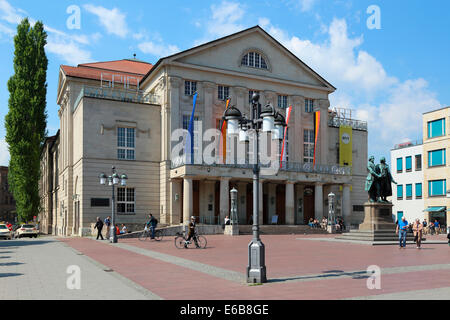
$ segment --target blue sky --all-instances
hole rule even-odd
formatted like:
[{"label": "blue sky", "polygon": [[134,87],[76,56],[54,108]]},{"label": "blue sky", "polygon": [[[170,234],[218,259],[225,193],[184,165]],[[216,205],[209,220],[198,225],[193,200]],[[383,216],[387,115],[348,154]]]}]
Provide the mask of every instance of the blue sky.
[{"label": "blue sky", "polygon": [[[75,65],[85,62],[132,58],[135,52],[139,59],[154,63],[161,57],[258,24],[335,86],[338,90],[330,97],[331,105],[353,109],[355,118],[369,121],[369,152],[378,158],[384,155],[389,159],[389,150],[397,143],[422,138],[420,113],[450,105],[450,58],[450,18],[450,2],[434,0],[427,1],[417,0],[379,1],[353,0],[203,1],[116,1],[64,1],[0,0],[0,127],[0,165],[7,165],[9,157],[4,139],[5,131],[3,121],[8,109],[7,81],[12,74],[13,40],[17,23],[24,16],[43,21],[49,33],[47,51],[49,60],[47,105],[49,135],[54,134],[59,127],[56,100],[56,90],[59,66],[63,64]],[[368,29],[367,22],[371,15],[366,12],[371,4],[380,8],[381,29]],[[70,16],[66,10],[75,4],[80,10],[80,29],[69,29],[66,22]]]}]

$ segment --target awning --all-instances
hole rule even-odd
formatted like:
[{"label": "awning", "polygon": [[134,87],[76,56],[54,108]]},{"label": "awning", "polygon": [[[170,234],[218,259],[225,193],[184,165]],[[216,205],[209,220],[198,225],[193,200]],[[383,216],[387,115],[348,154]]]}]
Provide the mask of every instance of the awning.
[{"label": "awning", "polygon": [[422,211],[427,212],[444,212],[446,211],[446,207],[431,207],[433,208],[428,208]]}]

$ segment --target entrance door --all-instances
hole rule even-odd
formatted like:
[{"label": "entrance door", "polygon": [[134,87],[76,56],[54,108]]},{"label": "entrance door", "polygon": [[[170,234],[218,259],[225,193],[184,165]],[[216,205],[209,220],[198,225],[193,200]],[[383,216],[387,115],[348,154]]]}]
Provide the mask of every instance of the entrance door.
[{"label": "entrance door", "polygon": [[280,224],[284,225],[285,223],[285,203],[286,197],[285,199],[286,186],[283,184],[281,184],[276,186],[276,213],[278,216],[278,224]]},{"label": "entrance door", "polygon": [[315,211],[314,198],[314,187],[312,186],[305,186],[304,197],[303,205],[304,211],[304,224],[308,224],[310,218],[314,219],[315,218],[315,214],[314,209]]}]

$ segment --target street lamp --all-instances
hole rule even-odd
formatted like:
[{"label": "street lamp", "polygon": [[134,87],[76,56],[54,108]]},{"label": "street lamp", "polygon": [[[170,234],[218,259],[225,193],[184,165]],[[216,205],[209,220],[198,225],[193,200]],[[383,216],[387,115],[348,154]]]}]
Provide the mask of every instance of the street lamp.
[{"label": "street lamp", "polygon": [[283,140],[283,134],[280,128],[285,126],[284,118],[281,114],[277,113],[272,105],[268,104],[262,108],[259,102],[259,93],[254,93],[252,97],[251,106],[251,117],[249,119],[239,111],[236,107],[232,106],[225,111],[223,118],[228,124],[227,133],[230,135],[239,135],[239,141],[244,143],[249,142],[248,130],[254,131],[253,142],[253,147],[255,158],[255,162],[253,166],[253,237],[248,246],[248,256],[247,279],[247,283],[263,283],[267,282],[265,260],[265,248],[259,236],[259,175],[260,171],[259,154],[259,132],[272,133],[272,139]]},{"label": "street lamp", "polygon": [[112,228],[110,228],[110,243],[117,243],[118,241],[116,232],[115,227],[115,209],[116,211],[115,202],[115,189],[114,187],[120,183],[121,186],[126,186],[126,182],[128,178],[126,174],[119,175],[116,171],[114,165],[111,170],[112,172],[111,176],[107,176],[107,175],[103,173],[99,174],[100,184],[105,186],[108,181],[108,185],[112,187],[112,203],[111,201],[112,208],[112,217],[111,224]]}]

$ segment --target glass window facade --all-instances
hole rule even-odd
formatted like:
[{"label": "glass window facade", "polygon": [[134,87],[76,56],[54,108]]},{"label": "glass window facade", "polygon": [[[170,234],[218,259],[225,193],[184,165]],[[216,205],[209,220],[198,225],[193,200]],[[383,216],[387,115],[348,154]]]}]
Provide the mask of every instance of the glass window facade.
[{"label": "glass window facade", "polygon": [[405,158],[405,167],[406,171],[411,171],[412,169],[412,158],[413,157],[409,156]]},{"label": "glass window facade", "polygon": [[313,163],[314,157],[314,147],[315,143],[314,130],[305,129],[304,132],[304,162],[307,163]]},{"label": "glass window facade", "polygon": [[445,165],[446,163],[446,151],[445,149],[441,149],[439,150],[429,151],[428,154],[428,165],[429,167]]},{"label": "glass window facade", "polygon": [[218,99],[221,100],[226,100],[229,96],[229,87],[227,86],[218,86]]},{"label": "glass window facade", "polygon": [[417,171],[421,171],[422,169],[422,154],[421,156],[420,154],[415,156],[415,166],[416,164],[415,170]]},{"label": "glass window facade", "polygon": [[403,199],[403,185],[397,185],[397,199]]},{"label": "glass window facade", "polygon": [[396,165],[397,163],[397,172],[402,172],[403,170],[402,163],[403,165],[402,158],[397,158]]},{"label": "glass window facade", "polygon": [[428,138],[432,138],[442,136],[446,135],[445,134],[445,118],[437,120],[428,122]]},{"label": "glass window facade", "polygon": [[405,188],[406,190],[406,197],[407,199],[411,199],[412,197],[412,184],[406,184]]},{"label": "glass window facade", "polygon": [[314,109],[314,100],[312,99],[305,99],[305,112],[308,113],[312,113]]},{"label": "glass window facade", "polygon": [[435,180],[433,181],[428,181],[428,190],[429,196],[442,196],[446,195],[446,180]]},{"label": "glass window facade", "polygon": [[191,81],[185,81],[185,95],[190,96],[191,96],[196,92],[197,88],[197,82]]},{"label": "glass window facade", "polygon": [[416,198],[422,198],[422,183],[416,183],[415,186],[415,190]]},{"label": "glass window facade", "polygon": [[135,160],[135,128],[128,128],[118,127],[117,130],[117,139],[118,143],[117,144],[118,148],[117,151],[117,155],[119,160]]},{"label": "glass window facade", "polygon": [[134,214],[135,212],[135,189],[133,188],[124,188],[120,187],[118,188],[117,189],[117,210],[118,214]]},{"label": "glass window facade", "polygon": [[278,107],[281,108],[286,109],[288,106],[287,100],[287,96],[282,95],[278,95]]}]

